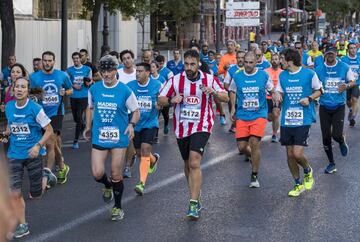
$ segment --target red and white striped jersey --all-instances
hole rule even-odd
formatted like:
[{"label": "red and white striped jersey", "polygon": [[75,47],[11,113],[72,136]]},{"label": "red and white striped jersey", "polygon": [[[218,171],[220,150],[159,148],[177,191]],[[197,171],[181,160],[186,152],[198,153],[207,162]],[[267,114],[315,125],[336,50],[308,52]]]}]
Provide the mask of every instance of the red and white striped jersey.
[{"label": "red and white striped jersey", "polygon": [[168,80],[161,91],[159,96],[165,96],[170,98],[179,94],[184,97],[183,98],[182,102],[174,106],[174,119],[173,117],[175,133],[177,138],[183,138],[191,135],[197,132],[207,132],[211,133],[214,123],[214,116],[213,105],[214,101],[212,95],[203,93],[200,88],[202,86],[208,86],[219,92],[226,92],[217,78],[210,74],[207,74],[199,71],[200,75],[199,79],[195,81],[191,81],[186,77],[186,73],[182,72]]}]

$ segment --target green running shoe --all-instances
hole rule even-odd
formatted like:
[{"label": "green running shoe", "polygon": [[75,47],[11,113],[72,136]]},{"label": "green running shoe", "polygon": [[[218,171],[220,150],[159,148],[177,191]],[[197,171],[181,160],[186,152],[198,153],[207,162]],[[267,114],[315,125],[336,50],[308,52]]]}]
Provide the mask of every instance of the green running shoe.
[{"label": "green running shoe", "polygon": [[305,188],[303,184],[296,184],[293,189],[289,191],[288,196],[293,197],[298,197],[301,193],[305,191]]},{"label": "green running shoe", "polygon": [[158,153],[155,153],[153,154],[156,159],[156,161],[152,164],[150,164],[149,171],[148,170],[149,174],[155,173],[153,172],[156,172],[157,168],[157,164],[159,160],[160,156]]},{"label": "green running shoe", "polygon": [[124,217],[124,213],[122,209],[115,207],[113,207],[111,211],[111,220],[114,221],[119,221],[123,219]]},{"label": "green running shoe", "polygon": [[141,182],[139,182],[135,187],[135,189],[134,189],[137,194],[141,196],[144,194],[145,185]]},{"label": "green running shoe", "polygon": [[107,187],[103,188],[103,199],[105,203],[108,203],[112,201],[113,199],[113,193],[112,188],[105,188]]},{"label": "green running shoe", "polygon": [[64,164],[64,168],[62,170],[60,169],[58,173],[57,180],[58,178],[58,183],[61,184],[65,184],[67,181],[67,176],[69,172],[70,168],[68,165]]},{"label": "green running shoe", "polygon": [[310,172],[306,174],[305,172],[304,177],[304,186],[306,190],[311,190],[313,188],[315,181],[314,181],[312,168],[310,166],[311,171]]},{"label": "green running shoe", "polygon": [[196,201],[191,200],[189,206],[188,212],[187,213],[187,217],[192,220],[197,220],[199,217],[198,202]]},{"label": "green running shoe", "polygon": [[28,226],[28,224],[26,223],[22,224],[20,224],[18,225],[14,234],[14,238],[20,238],[29,234],[30,232]]}]

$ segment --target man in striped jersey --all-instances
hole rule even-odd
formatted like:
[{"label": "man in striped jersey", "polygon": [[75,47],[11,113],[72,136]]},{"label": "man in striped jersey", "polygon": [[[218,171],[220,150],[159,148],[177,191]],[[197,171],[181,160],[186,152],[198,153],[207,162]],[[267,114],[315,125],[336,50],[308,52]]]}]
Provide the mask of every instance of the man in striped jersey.
[{"label": "man in striped jersey", "polygon": [[175,105],[174,118],[174,127],[178,145],[180,152],[185,164],[184,170],[188,183],[190,191],[190,200],[189,209],[187,215],[190,219],[195,219],[199,218],[199,211],[201,207],[199,199],[202,179],[200,164],[204,150],[208,140],[214,124],[214,112],[212,107],[215,100],[222,102],[228,102],[228,95],[221,85],[217,78],[212,75],[203,72],[199,70],[200,57],[198,52],[194,50],[188,50],[184,55],[184,61],[185,71],[174,77],[167,82],[161,91],[159,96],[158,103],[162,106]]}]

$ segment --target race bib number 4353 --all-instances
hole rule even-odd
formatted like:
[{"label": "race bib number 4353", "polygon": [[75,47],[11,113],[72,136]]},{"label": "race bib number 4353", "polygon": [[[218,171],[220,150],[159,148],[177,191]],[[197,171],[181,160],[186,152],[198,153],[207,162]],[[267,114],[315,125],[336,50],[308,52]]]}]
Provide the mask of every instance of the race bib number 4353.
[{"label": "race bib number 4353", "polygon": [[115,143],[119,141],[120,139],[120,132],[118,128],[116,127],[101,127],[99,131],[99,141],[104,142],[110,142]]}]

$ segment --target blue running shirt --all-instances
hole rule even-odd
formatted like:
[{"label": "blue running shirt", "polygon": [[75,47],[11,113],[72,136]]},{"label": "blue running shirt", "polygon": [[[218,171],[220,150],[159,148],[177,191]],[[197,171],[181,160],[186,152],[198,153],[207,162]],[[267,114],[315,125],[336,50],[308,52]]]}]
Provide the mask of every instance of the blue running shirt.
[{"label": "blue running shirt", "polygon": [[158,80],[149,79],[146,85],[142,85],[135,80],[128,83],[128,87],[132,90],[135,95],[136,96],[140,112],[140,119],[136,125],[134,130],[138,132],[142,130],[148,128],[159,128],[158,117],[159,112],[156,107],[158,96],[162,85]]},{"label": "blue running shirt", "polygon": [[31,88],[35,88],[39,87],[44,90],[44,97],[42,101],[42,105],[46,114],[50,118],[57,115],[64,115],[64,104],[62,98],[64,97],[60,96],[60,91],[63,87],[66,90],[71,89],[72,85],[70,79],[66,73],[56,69],[50,74],[46,74],[42,71],[34,72],[30,77],[30,84]]},{"label": "blue running shirt", "polygon": [[81,88],[80,90],[73,88],[73,93],[70,98],[86,98],[88,95],[88,89],[84,84],[84,77],[92,78],[91,77],[92,73],[91,68],[85,65],[83,65],[79,67],[72,66],[67,69],[67,72],[70,78],[72,85],[76,84],[82,87]]},{"label": "blue running shirt", "polygon": [[46,115],[44,111],[40,105],[29,99],[28,99],[25,105],[21,107],[18,107],[15,100],[9,101],[5,107],[5,111],[8,122],[8,126],[10,129],[10,142],[9,149],[7,154],[8,158],[13,159],[25,159],[30,158],[28,152],[42,137],[42,128],[48,125],[51,121]]},{"label": "blue running shirt", "polygon": [[287,70],[280,73],[278,85],[277,85],[275,90],[283,94],[282,112],[281,119],[281,127],[297,127],[301,126],[310,125],[316,120],[314,104],[312,101],[309,106],[302,106],[299,101],[301,99],[311,95],[313,92],[313,90],[320,90],[322,86],[315,72],[309,69],[300,67],[298,71],[292,73]]},{"label": "blue running shirt", "polygon": [[257,69],[254,74],[247,74],[244,70],[236,73],[233,77],[233,81],[230,85],[229,90],[235,92],[237,95],[237,101],[236,119],[244,120],[249,121],[254,120],[260,118],[267,118],[268,108],[266,98],[267,91],[272,91],[274,87],[273,83],[269,76],[265,71]]},{"label": "blue running shirt", "polygon": [[136,98],[132,91],[123,83],[119,81],[112,87],[107,87],[102,81],[98,81],[90,87],[88,97],[89,108],[94,108],[93,116],[92,137],[92,144],[94,144],[106,148],[126,148],[129,143],[129,137],[125,135],[125,131],[129,123],[128,109],[132,112],[138,109],[138,106]]}]

